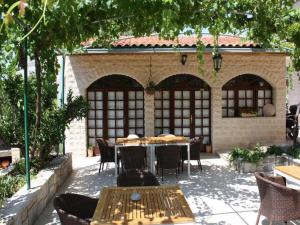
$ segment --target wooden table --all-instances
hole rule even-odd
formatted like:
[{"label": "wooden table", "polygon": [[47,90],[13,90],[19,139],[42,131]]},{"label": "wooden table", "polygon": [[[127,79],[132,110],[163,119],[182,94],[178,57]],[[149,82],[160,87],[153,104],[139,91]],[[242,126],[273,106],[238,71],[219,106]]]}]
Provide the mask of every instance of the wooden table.
[{"label": "wooden table", "polygon": [[[111,187],[103,188],[100,195],[99,201],[92,220],[91,225],[125,225],[171,224],[194,224],[194,216],[181,190],[178,186],[149,186],[147,187]],[[141,200],[137,201],[132,201],[130,197],[133,192],[137,192],[141,194]]]},{"label": "wooden table", "polygon": [[300,167],[298,166],[278,166],[274,168],[274,175],[279,175],[285,177],[286,179],[291,181],[300,185]]},{"label": "wooden table", "polygon": [[[188,173],[188,177],[190,177],[190,144],[188,140],[184,137],[180,136],[168,136],[164,137],[151,137],[135,138],[131,139],[127,138],[118,138],[115,145],[115,165],[117,165],[117,154],[118,150],[120,147],[131,146],[143,146],[148,148],[146,149],[150,149],[150,161],[149,159],[150,166],[150,170],[154,175],[155,173],[155,147],[160,146],[168,145],[172,145],[187,146],[187,150],[188,170],[187,168]],[[115,175],[117,178],[117,167],[115,167]]]}]

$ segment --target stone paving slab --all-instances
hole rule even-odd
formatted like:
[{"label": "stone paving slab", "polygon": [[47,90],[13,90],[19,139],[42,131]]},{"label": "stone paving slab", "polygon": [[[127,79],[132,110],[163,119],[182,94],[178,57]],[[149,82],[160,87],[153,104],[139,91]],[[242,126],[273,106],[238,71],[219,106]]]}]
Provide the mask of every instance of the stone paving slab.
[{"label": "stone paving slab", "polygon": [[[259,206],[259,198],[256,183],[253,174],[239,174],[232,170],[228,166],[228,162],[221,158],[204,156],[201,161],[203,166],[203,172],[200,172],[194,161],[191,170],[191,179],[187,178],[187,169],[179,175],[178,181],[173,173],[166,173],[163,184],[173,184],[177,183],[182,189],[189,204],[196,217],[196,223],[211,225],[215,224],[226,225],[250,225],[255,224],[257,213]],[[74,172],[65,183],[58,193],[71,192],[98,198],[101,188],[105,186],[115,186],[116,182],[114,175],[114,165],[110,163],[107,167],[101,174],[98,173],[99,163],[99,157],[87,158],[73,159],[73,163]],[[60,224],[58,217],[52,205],[50,203],[35,225],[45,225]],[[261,218],[260,225],[265,225],[270,222],[262,216]],[[300,221],[288,224],[296,224],[300,225]],[[278,225],[283,223],[272,223]],[[158,176],[159,181],[161,182],[160,176]]]}]

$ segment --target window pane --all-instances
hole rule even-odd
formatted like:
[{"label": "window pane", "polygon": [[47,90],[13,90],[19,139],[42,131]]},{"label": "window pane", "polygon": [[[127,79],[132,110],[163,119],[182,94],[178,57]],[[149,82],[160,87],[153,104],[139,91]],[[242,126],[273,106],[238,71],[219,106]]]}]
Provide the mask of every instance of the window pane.
[{"label": "window pane", "polygon": [[175,99],[181,99],[182,98],[181,94],[182,96],[182,92],[180,91],[175,91],[174,95]]},{"label": "window pane", "polygon": [[115,101],[109,101],[108,104],[108,109],[115,109]]},{"label": "window pane", "polygon": [[162,127],[162,120],[160,119],[156,119],[155,122],[155,126],[158,127]]},{"label": "window pane", "polygon": [[103,131],[104,130],[100,129],[95,130],[97,131],[97,137],[103,137]]},{"label": "window pane", "polygon": [[195,100],[195,107],[197,108],[201,108],[201,100]]},{"label": "window pane", "polygon": [[117,137],[124,137],[124,130],[122,129],[118,129],[117,132]]},{"label": "window pane", "polygon": [[253,98],[253,91],[251,90],[247,90],[246,94],[247,92],[247,98]]},{"label": "window pane", "polygon": [[129,134],[135,134],[136,132],[136,130],[134,129],[129,129]]},{"label": "window pane", "polygon": [[96,120],[96,127],[99,128],[103,128],[103,120]]},{"label": "window pane", "polygon": [[183,136],[189,136],[190,134],[190,128],[183,128]]},{"label": "window pane", "polygon": [[88,132],[89,136],[93,137],[94,135],[95,137],[95,129],[89,129]]},{"label": "window pane", "polygon": [[135,125],[135,120],[131,119],[129,121],[129,127],[135,127],[136,123]]},{"label": "window pane", "polygon": [[170,117],[169,110],[163,110],[163,117],[166,117],[164,118],[169,117]]},{"label": "window pane", "polygon": [[90,100],[94,100],[95,99],[95,95],[94,92],[88,92],[88,99]]},{"label": "window pane", "polygon": [[155,131],[155,135],[157,136],[162,133],[162,129],[158,128],[156,128]]},{"label": "window pane", "polygon": [[245,98],[246,97],[245,94],[245,90],[239,90],[238,94],[239,92],[239,98]]},{"label": "window pane", "polygon": [[115,130],[113,129],[109,129],[108,132],[108,136],[111,137],[115,137]]},{"label": "window pane", "polygon": [[182,135],[182,131],[181,128],[175,128],[174,130],[174,134],[177,135]]},{"label": "window pane", "polygon": [[201,99],[201,91],[195,91],[195,99]]},{"label": "window pane", "polygon": [[181,117],[182,113],[182,111],[180,110],[175,110],[174,114],[176,118],[177,117]]},{"label": "window pane", "polygon": [[209,119],[203,119],[203,126],[209,126]]},{"label": "window pane", "polygon": [[169,108],[169,100],[164,100],[163,103],[163,108]]},{"label": "window pane", "polygon": [[201,119],[195,119],[195,125],[197,126],[201,126],[202,124],[202,123]]},{"label": "window pane", "polygon": [[115,126],[115,120],[108,120],[108,127],[110,128],[114,128]]},{"label": "window pane", "polygon": [[190,106],[190,101],[188,100],[184,100],[183,103],[183,108],[189,108]]},{"label": "window pane", "polygon": [[124,99],[124,95],[122,91],[121,93],[120,91],[116,93],[116,99],[119,100],[123,100]]},{"label": "window pane", "polygon": [[181,102],[182,104],[182,101],[180,100],[175,100],[174,105],[175,108],[181,108],[182,106]]},{"label": "window pane", "polygon": [[222,115],[223,117],[227,117],[227,109],[222,109]]},{"label": "window pane", "polygon": [[162,107],[161,104],[162,101],[158,100],[155,100],[155,108],[161,108]]},{"label": "window pane", "polygon": [[124,116],[123,110],[118,110],[116,113],[116,118],[123,118]]},{"label": "window pane", "polygon": [[265,104],[270,104],[271,103],[271,99],[265,99]]},{"label": "window pane", "polygon": [[123,120],[117,120],[116,123],[118,128],[123,128],[124,127],[124,123]]},{"label": "window pane", "polygon": [[163,91],[163,99],[169,99],[170,98],[169,95],[169,91]]},{"label": "window pane", "polygon": [[93,101],[89,101],[90,109],[95,109],[95,102]]},{"label": "window pane", "polygon": [[263,114],[262,108],[259,108],[258,111],[257,115],[258,113],[258,116],[262,116]]},{"label": "window pane", "polygon": [[245,107],[245,100],[239,100],[239,107]]},{"label": "window pane", "polygon": [[101,92],[96,92],[96,100],[103,100],[103,93]]},{"label": "window pane", "polygon": [[142,135],[144,135],[144,131],[143,128],[138,128],[136,133]]},{"label": "window pane", "polygon": [[264,98],[264,91],[263,90],[259,90],[258,93],[258,98]]},{"label": "window pane", "polygon": [[190,99],[190,91],[183,91],[183,99]]},{"label": "window pane", "polygon": [[222,93],[222,98],[227,98],[227,90],[223,90]]},{"label": "window pane", "polygon": [[135,107],[135,101],[129,101],[129,107],[130,109],[134,109]]},{"label": "window pane", "polygon": [[129,110],[129,118],[135,118],[135,110]]},{"label": "window pane", "polygon": [[253,100],[251,99],[252,100],[247,100],[247,107],[253,107]]},{"label": "window pane", "polygon": [[205,136],[203,140],[203,144],[208,144],[209,142],[209,137],[207,136]]},{"label": "window pane", "polygon": [[115,118],[115,111],[113,110],[108,110],[108,118]]},{"label": "window pane", "polygon": [[136,103],[136,108],[141,109],[143,108],[143,104],[144,102],[140,100],[137,100]]},{"label": "window pane", "polygon": [[161,118],[162,116],[162,110],[155,110],[155,117],[157,118]]},{"label": "window pane", "polygon": [[222,100],[222,107],[227,107],[227,100]]},{"label": "window pane", "polygon": [[208,135],[209,133],[209,128],[203,128],[203,135]]},{"label": "window pane", "polygon": [[190,110],[184,109],[183,112],[183,117],[190,117]]},{"label": "window pane", "polygon": [[89,145],[94,146],[96,146],[95,138],[89,138]]},{"label": "window pane", "polygon": [[177,127],[181,127],[181,119],[175,119],[174,122],[175,126]]},{"label": "window pane", "polygon": [[259,107],[263,107],[264,105],[264,100],[262,99],[258,99],[258,105]]},{"label": "window pane", "polygon": [[234,98],[234,91],[233,90],[229,90],[228,93],[228,98]]},{"label": "window pane", "polygon": [[143,118],[144,117],[143,112],[143,110],[137,110],[136,113],[137,114],[136,117],[139,118]]},{"label": "window pane", "polygon": [[163,128],[163,129],[162,133],[169,134],[170,132],[169,128]]},{"label": "window pane", "polygon": [[267,98],[271,98],[271,90],[266,90],[265,93],[265,97]]},{"label": "window pane", "polygon": [[111,100],[115,100],[115,92],[108,92],[108,99]]},{"label": "window pane", "polygon": [[184,127],[188,127],[190,124],[190,119],[183,119],[183,125]]},{"label": "window pane", "polygon": [[128,95],[129,100],[134,100],[135,98],[135,92],[134,91],[130,91],[129,90]]},{"label": "window pane", "polygon": [[234,100],[228,100],[228,107],[234,107]]},{"label": "window pane", "polygon": [[136,121],[136,126],[139,127],[143,127],[144,121],[143,119],[139,119],[137,120]]},{"label": "window pane", "polygon": [[234,117],[234,110],[233,109],[229,109],[228,112],[228,116],[230,117]]},{"label": "window pane", "polygon": [[90,110],[89,113],[89,118],[91,119],[95,118],[95,111],[94,110]]},{"label": "window pane", "polygon": [[137,91],[136,94],[136,98],[139,99],[143,99],[143,91]]},{"label": "window pane", "polygon": [[195,116],[197,117],[201,117],[202,115],[202,111],[200,109],[196,109],[198,110],[195,110]]},{"label": "window pane", "polygon": [[207,109],[203,110],[203,115],[204,117],[208,117],[209,115],[209,110],[205,110]]},{"label": "window pane", "polygon": [[101,110],[97,110],[96,113],[96,117],[99,118],[103,118],[103,111]]},{"label": "window pane", "polygon": [[208,100],[204,100],[203,103],[203,107],[205,108],[209,108],[209,101]]},{"label": "window pane", "polygon": [[195,135],[202,135],[202,131],[201,128],[196,128],[195,131]]},{"label": "window pane", "polygon": [[119,109],[123,109],[124,107],[124,102],[122,101],[117,101],[116,104],[116,108]]},{"label": "window pane", "polygon": [[209,99],[209,91],[203,91],[203,99]]},{"label": "window pane", "polygon": [[91,128],[95,128],[95,121],[93,120],[89,120],[88,123],[88,127]]},{"label": "window pane", "polygon": [[170,126],[170,122],[169,119],[164,119],[163,122],[163,126],[165,127],[169,127]]},{"label": "window pane", "polygon": [[160,99],[162,95],[161,96],[161,91],[155,91],[155,99]]},{"label": "window pane", "polygon": [[103,102],[101,101],[97,101],[96,104],[96,108],[98,109],[102,109],[103,107]]}]

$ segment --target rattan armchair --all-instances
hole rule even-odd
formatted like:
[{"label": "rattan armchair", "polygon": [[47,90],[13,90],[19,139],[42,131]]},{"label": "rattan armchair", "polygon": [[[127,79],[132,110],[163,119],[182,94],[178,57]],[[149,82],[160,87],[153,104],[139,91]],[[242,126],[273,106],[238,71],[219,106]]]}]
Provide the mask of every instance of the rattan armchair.
[{"label": "rattan armchair", "polygon": [[121,147],[120,150],[120,156],[122,165],[122,169],[125,169],[125,171],[136,170],[142,170],[145,168],[146,162],[146,148],[141,146],[130,146],[126,147]]},{"label": "rattan armchair", "polygon": [[53,202],[55,210],[56,210],[60,219],[62,225],[89,225],[92,218],[98,202],[98,199],[91,198],[86,196],[76,194],[66,193],[55,197]]},{"label": "rattan armchair", "polygon": [[163,175],[164,169],[175,169],[176,173],[176,178],[178,178],[179,167],[180,157],[180,151],[181,147],[176,145],[165,145],[167,146],[162,146],[156,147],[157,155],[157,174],[159,170],[159,168],[161,168],[162,182],[163,180]]},{"label": "rattan armchair", "polygon": [[300,190],[296,190],[286,187],[286,183],[285,178],[281,177],[276,177],[264,175],[263,173],[255,173],[255,175],[258,187],[261,203],[258,214],[257,218],[256,225],[259,223],[260,216],[262,215],[266,217],[270,220],[270,225],[274,221],[284,221],[284,222],[292,220],[300,219]]},{"label": "rattan armchair", "polygon": [[160,185],[158,181],[154,175],[150,172],[135,170],[130,170],[132,171],[127,171],[120,174],[117,179],[117,186],[123,187],[138,186],[158,186]]},{"label": "rattan armchair", "polygon": [[[203,151],[204,146],[203,143],[203,137],[198,137],[200,138],[194,138],[190,140],[190,160],[197,160],[198,164],[198,166],[202,172],[202,167],[200,157],[200,152]],[[187,147],[182,145],[180,153],[181,155],[181,160],[182,170],[183,172],[184,165],[184,161],[187,160],[188,160],[187,153]]]},{"label": "rattan armchair", "polygon": [[[115,153],[114,146],[110,144],[109,143],[109,142],[103,139],[97,139],[97,143],[100,151],[100,162],[99,173],[100,173],[102,169],[102,172],[104,168],[104,164],[107,163],[111,162],[115,162]],[[119,172],[119,165],[118,167],[119,161],[118,159],[117,161],[117,165],[114,166],[117,166]]]}]

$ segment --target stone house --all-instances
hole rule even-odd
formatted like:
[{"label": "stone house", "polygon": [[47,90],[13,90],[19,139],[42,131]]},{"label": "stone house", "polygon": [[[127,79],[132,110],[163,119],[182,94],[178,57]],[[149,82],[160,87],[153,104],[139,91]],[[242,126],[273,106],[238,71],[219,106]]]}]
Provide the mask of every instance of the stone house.
[{"label": "stone house", "polygon": [[[111,49],[93,48],[87,48],[86,54],[68,55],[65,61],[65,91],[71,89],[75,95],[84,95],[91,105],[88,118],[73,122],[67,132],[66,149],[74,154],[86,155],[88,145],[95,145],[96,138],[105,138],[113,141],[117,138],[126,136],[133,133],[148,136],[158,135],[162,133],[171,133],[188,137],[203,136],[206,144],[211,145],[214,152],[230,149],[235,146],[245,146],[259,142],[265,144],[278,144],[285,141],[286,54],[279,52],[272,52],[261,48],[254,43],[231,36],[220,36],[219,41],[219,51],[222,56],[222,69],[214,76],[212,55],[213,37],[203,35],[202,40],[205,46],[204,59],[204,64],[200,65],[197,56],[196,47],[197,39],[192,36],[180,36],[178,41],[162,40],[155,36],[137,38],[124,38],[114,42]],[[276,111],[275,115],[270,117],[264,116],[262,109],[265,104],[274,104]],[[154,82],[158,88],[152,95],[145,91],[150,81]],[[242,113],[252,111],[258,115],[254,117],[241,117]],[[177,48],[172,47],[177,44]]]}]

